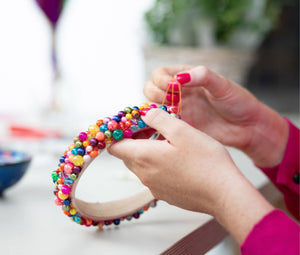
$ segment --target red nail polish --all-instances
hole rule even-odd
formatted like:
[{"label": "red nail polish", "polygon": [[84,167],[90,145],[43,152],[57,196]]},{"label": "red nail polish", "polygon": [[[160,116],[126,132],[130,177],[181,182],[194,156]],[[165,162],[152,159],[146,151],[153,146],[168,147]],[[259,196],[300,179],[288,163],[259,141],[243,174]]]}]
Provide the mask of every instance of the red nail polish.
[{"label": "red nail polish", "polygon": [[179,92],[179,85],[177,81],[169,81],[168,86],[169,84],[169,91],[173,91],[172,90],[177,92],[178,90]]},{"label": "red nail polish", "polygon": [[[172,96],[172,93],[167,93],[166,97],[167,101],[175,103],[178,103],[179,102],[179,98],[178,94],[173,94]],[[173,95],[173,99],[172,101],[172,97]]]},{"label": "red nail polish", "polygon": [[176,77],[177,81],[182,84],[188,83],[191,79],[190,74],[188,73],[180,73],[182,74],[177,74]]}]

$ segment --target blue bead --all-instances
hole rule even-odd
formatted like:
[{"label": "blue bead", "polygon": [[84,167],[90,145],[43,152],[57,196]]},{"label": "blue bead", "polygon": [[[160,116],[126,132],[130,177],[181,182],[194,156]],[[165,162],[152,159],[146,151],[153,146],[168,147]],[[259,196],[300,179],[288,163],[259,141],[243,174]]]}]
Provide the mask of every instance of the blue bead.
[{"label": "blue bead", "polygon": [[141,128],[145,128],[147,126],[145,122],[141,119],[139,120],[138,121],[138,127]]},{"label": "blue bead", "polygon": [[142,209],[138,211],[139,214],[143,214],[144,212],[144,210]]},{"label": "blue bead", "polygon": [[134,106],[133,105],[132,110],[138,110],[140,109],[136,106]]},{"label": "blue bead", "polygon": [[121,119],[118,115],[114,115],[116,116],[113,116],[112,120],[116,120],[114,121],[119,122],[121,121]]},{"label": "blue bead", "polygon": [[167,111],[167,107],[163,105],[161,106],[159,106],[159,108],[165,110],[163,111]]},{"label": "blue bead", "polygon": [[138,131],[139,130],[138,126],[131,126],[131,129],[133,133]]},{"label": "blue bead", "polygon": [[108,128],[106,124],[102,124],[100,127],[100,131],[104,133],[106,133],[104,132],[108,130]]},{"label": "blue bead", "polygon": [[104,221],[105,226],[106,225],[110,225],[112,223],[109,221]]},{"label": "blue bead", "polygon": [[63,201],[64,205],[69,206],[71,203],[72,202],[68,199],[64,200]]},{"label": "blue bead", "polygon": [[117,225],[121,224],[120,223],[120,221],[121,220],[118,219],[114,220],[114,224]]},{"label": "blue bead", "polygon": [[70,185],[74,182],[73,181],[70,177],[66,177],[63,179],[63,183],[66,185]]},{"label": "blue bead", "polygon": [[73,215],[73,221],[77,223],[80,222],[81,218],[82,217],[78,214],[74,214],[76,215]]},{"label": "blue bead", "polygon": [[66,157],[62,156],[59,161],[61,162],[59,163],[64,163],[65,162],[65,158]]},{"label": "blue bead", "polygon": [[72,154],[76,156],[77,154],[77,148],[73,148],[71,152]]},{"label": "blue bead", "polygon": [[85,150],[82,148],[78,148],[77,151],[77,155],[79,155],[83,156],[85,154]]}]

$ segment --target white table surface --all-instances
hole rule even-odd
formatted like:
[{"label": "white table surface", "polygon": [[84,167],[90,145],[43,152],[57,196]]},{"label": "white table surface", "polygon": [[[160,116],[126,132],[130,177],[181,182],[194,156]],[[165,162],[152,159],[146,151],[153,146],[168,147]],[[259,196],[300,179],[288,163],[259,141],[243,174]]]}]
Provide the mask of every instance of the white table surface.
[{"label": "white table surface", "polygon": [[[63,152],[70,141],[62,141],[46,140],[42,142],[38,141],[18,143],[19,149],[27,149],[34,152],[34,158],[24,178],[16,185],[6,191],[4,197],[0,199],[0,254],[6,255],[29,254],[41,254],[45,255],[62,254],[159,254],[212,218],[208,215],[182,210],[159,200],[157,207],[146,212],[138,220],[134,219],[130,222],[124,221],[118,226],[110,226],[100,230],[93,227],[87,228],[71,222],[54,203],[54,196],[52,191],[54,186],[50,177],[52,170],[56,169],[59,156],[58,152]],[[140,184],[130,176],[120,161],[108,155],[101,155],[86,172],[77,190],[77,197],[90,201],[116,199],[135,192],[141,188]],[[260,187],[267,182],[267,178],[253,166],[250,160],[244,155],[236,150],[228,149],[237,165],[256,187]],[[17,141],[12,141],[11,146],[17,145]]]}]

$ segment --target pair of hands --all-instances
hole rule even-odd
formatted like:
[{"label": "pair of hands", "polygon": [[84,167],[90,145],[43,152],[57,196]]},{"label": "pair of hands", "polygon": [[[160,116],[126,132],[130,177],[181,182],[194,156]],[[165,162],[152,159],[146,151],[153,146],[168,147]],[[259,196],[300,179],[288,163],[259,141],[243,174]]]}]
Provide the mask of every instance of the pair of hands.
[{"label": "pair of hands", "polygon": [[[231,146],[241,150],[251,157],[255,164],[266,167],[278,164],[282,159],[288,135],[288,125],[278,114],[257,100],[253,95],[243,88],[214,73],[205,67],[175,66],[156,70],[153,74],[152,81],[145,84],[144,89],[144,94],[150,101],[158,104],[162,102],[170,79],[175,77],[180,78],[178,74],[185,73],[185,77],[190,77],[182,86],[182,120],[177,119],[158,109],[153,109],[143,118],[147,125],[155,129],[164,136],[167,140],[126,139],[110,147],[109,152],[115,156],[123,160],[127,167],[136,174],[139,178],[151,191],[156,198],[185,209],[207,213],[213,215],[240,243],[258,220],[272,209],[271,205],[263,199],[251,184],[245,179],[237,168],[223,145]],[[250,212],[250,216],[245,214],[245,210]],[[240,221],[235,220],[240,214]],[[258,209],[253,212],[253,207]]]}]

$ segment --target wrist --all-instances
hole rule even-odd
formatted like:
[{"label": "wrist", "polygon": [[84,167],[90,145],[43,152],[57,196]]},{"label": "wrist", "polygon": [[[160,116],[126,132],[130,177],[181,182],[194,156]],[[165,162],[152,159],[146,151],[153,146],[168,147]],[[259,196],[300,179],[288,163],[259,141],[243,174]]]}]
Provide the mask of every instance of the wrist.
[{"label": "wrist", "polygon": [[241,173],[240,176],[234,180],[234,184],[228,185],[227,191],[218,207],[218,211],[213,215],[216,219],[233,237],[239,244],[242,244],[250,232],[253,228],[262,218],[273,210],[274,210],[273,206],[268,202]]},{"label": "wrist", "polygon": [[276,112],[263,104],[262,110],[258,119],[257,125],[253,126],[253,132],[251,141],[249,145],[244,149],[244,153],[246,153],[253,161],[257,166],[264,167],[271,167],[279,164],[282,160],[286,146],[289,134],[289,127],[287,121],[281,116]]}]

